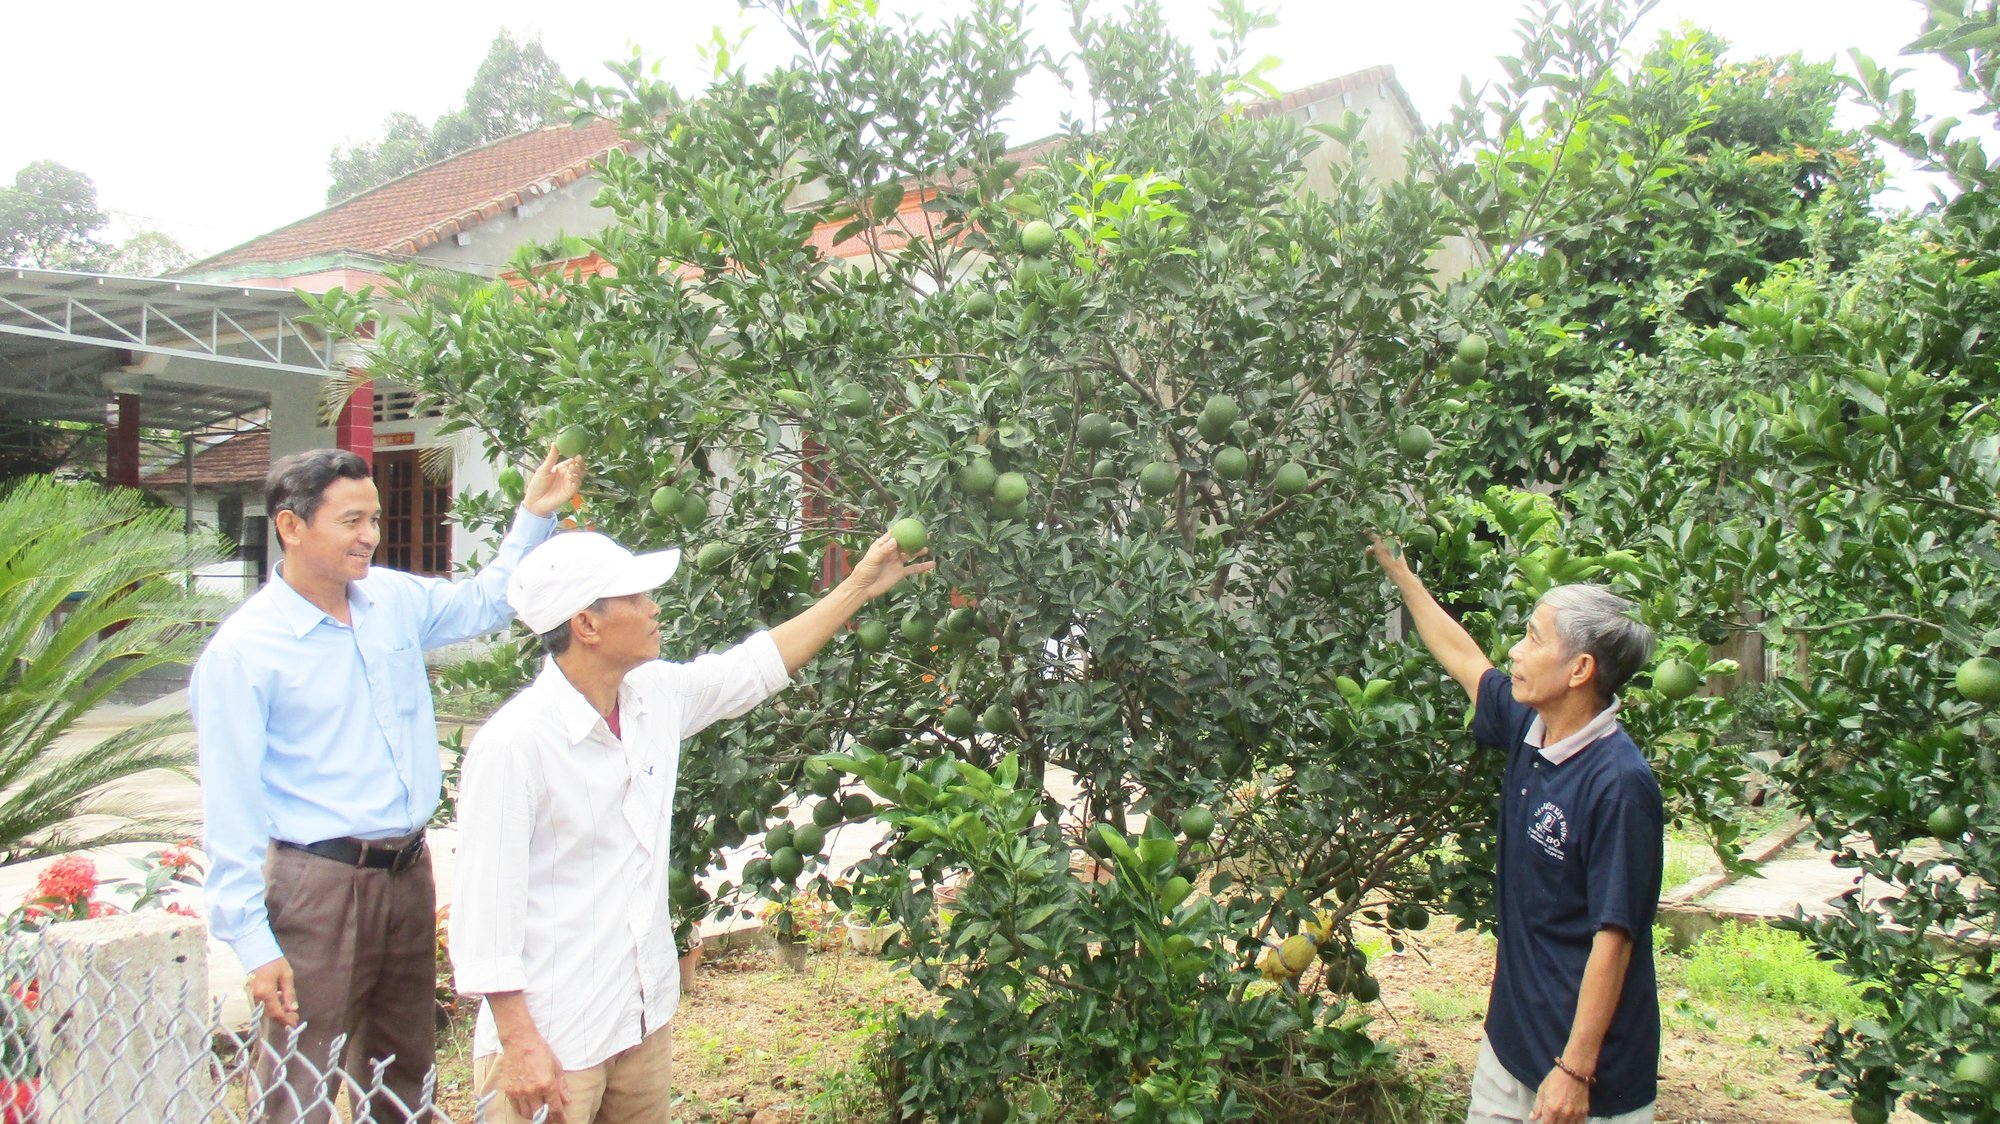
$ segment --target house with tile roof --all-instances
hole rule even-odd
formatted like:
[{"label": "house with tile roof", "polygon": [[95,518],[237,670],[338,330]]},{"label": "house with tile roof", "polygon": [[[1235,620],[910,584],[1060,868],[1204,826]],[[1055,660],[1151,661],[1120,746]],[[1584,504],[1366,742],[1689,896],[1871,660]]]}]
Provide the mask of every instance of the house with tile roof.
[{"label": "house with tile roof", "polygon": [[[189,282],[322,291],[376,284],[392,264],[413,262],[488,277],[505,276],[517,249],[600,231],[607,216],[591,205],[601,185],[592,169],[613,147],[628,146],[613,122],[601,121],[582,126],[549,126],[500,140],[428,166],[189,266],[179,276]],[[446,517],[455,493],[493,488],[498,472],[468,433],[437,434],[438,417],[425,414],[407,389],[368,382],[364,349],[351,349],[330,365],[334,377],[271,390],[266,418],[268,456],[332,444],[372,457],[386,510],[381,563],[420,572],[446,572],[485,545],[453,530]],[[1251,107],[1248,112],[1292,114],[1307,122],[1338,122],[1349,110],[1362,115],[1371,173],[1386,181],[1403,175],[1403,152],[1421,126],[1415,110],[1389,68],[1378,67],[1320,83]],[[1328,181],[1331,167],[1351,157],[1331,143],[1315,153],[1305,175],[1308,189]],[[223,441],[195,454],[198,501],[205,464],[228,448],[230,464],[251,446],[231,433]],[[868,251],[858,242],[836,245],[830,225],[813,237],[822,252],[836,258],[860,257]],[[262,519],[261,495],[241,495],[241,520]],[[329,426],[321,398],[350,391]],[[1049,146],[1041,142],[1016,149],[1015,157],[1029,164]],[[903,206],[915,224],[924,193],[911,191]],[[606,266],[587,256],[565,266],[586,271]],[[1442,261],[1439,268],[1452,272],[1470,262],[1468,249],[1461,260]],[[185,481],[184,468],[160,474]]]}]

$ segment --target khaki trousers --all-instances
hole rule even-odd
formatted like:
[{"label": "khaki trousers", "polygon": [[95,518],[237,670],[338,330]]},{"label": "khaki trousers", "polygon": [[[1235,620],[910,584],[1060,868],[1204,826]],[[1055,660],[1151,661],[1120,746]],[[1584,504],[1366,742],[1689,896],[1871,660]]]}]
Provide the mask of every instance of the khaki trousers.
[{"label": "khaki trousers", "polygon": [[[552,1109],[545,1120],[565,1124],[669,1124],[671,1061],[671,1027],[649,1033],[641,1042],[590,1068],[564,1071],[569,1103],[560,1116]],[[475,1094],[483,1104],[476,1118],[482,1124],[533,1124],[534,1117],[519,1115],[498,1088],[501,1054],[495,1053],[475,1058],[473,1072]]]},{"label": "khaki trousers", "polygon": [[[1516,1080],[1499,1060],[1486,1040],[1482,1040],[1473,1078],[1467,1124],[1514,1124],[1528,1121],[1534,1106],[1537,1090]],[[1652,1124],[1655,1118],[1655,1105],[1648,1106],[1610,1117],[1590,1116],[1588,1124]]]},{"label": "khaki trousers", "polygon": [[[264,1018],[253,1073],[253,1098],[266,1124],[321,1124],[331,1119],[334,1099],[344,1087],[354,1121],[391,1124],[430,1120],[424,1087],[435,1061],[436,975],[435,892],[429,851],[404,872],[362,868],[272,845],[264,863],[267,909],[272,931],[295,976],[301,1025],[296,1030]],[[374,1066],[386,1058],[378,1085]]]}]

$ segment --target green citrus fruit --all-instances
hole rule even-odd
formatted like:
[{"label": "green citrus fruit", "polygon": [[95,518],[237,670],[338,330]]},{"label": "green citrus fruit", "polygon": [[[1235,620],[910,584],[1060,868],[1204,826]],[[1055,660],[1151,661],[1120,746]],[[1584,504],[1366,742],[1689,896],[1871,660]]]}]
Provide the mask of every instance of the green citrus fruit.
[{"label": "green citrus fruit", "polygon": [[996,1093],[987,1095],[979,1100],[976,1109],[979,1124],[1004,1124],[1009,1118],[1011,1110],[1005,1098]]},{"label": "green citrus fruit", "polygon": [[777,850],[770,855],[770,864],[773,875],[779,880],[788,884],[796,881],[804,869],[803,857],[797,849],[786,847]]},{"label": "green citrus fruit", "polygon": [[663,485],[653,492],[650,502],[652,509],[656,515],[662,518],[673,518],[684,503],[684,497],[679,489],[671,485]]},{"label": "green citrus fruit", "polygon": [[862,623],[857,629],[857,641],[862,650],[868,652],[879,652],[887,647],[889,640],[888,627],[881,622],[872,620]]},{"label": "green citrus fruit", "polygon": [[501,469],[497,477],[497,485],[507,497],[518,497],[524,493],[525,482],[521,470],[511,465]]},{"label": "green citrus fruit", "polygon": [[1011,507],[1024,503],[1029,496],[1029,485],[1024,475],[1018,472],[1008,472],[999,475],[993,485],[993,495],[995,503],[1004,507]]},{"label": "green citrus fruit", "polygon": [[696,886],[694,879],[686,870],[676,867],[670,870],[669,879],[669,891],[670,901],[675,905],[684,908],[694,903]]},{"label": "green citrus fruit", "polygon": [[772,880],[771,866],[768,857],[758,857],[748,860],[744,865],[742,881],[745,886],[763,886],[769,884]]},{"label": "green citrus fruit", "polygon": [[742,844],[748,836],[733,817],[722,816],[717,819],[713,827],[714,838],[724,847],[734,847]]},{"label": "green citrus fruit", "polygon": [[1408,425],[1397,434],[1396,447],[1401,456],[1414,459],[1426,456],[1433,448],[1434,438],[1430,430],[1419,424]]},{"label": "green citrus fruit", "polygon": [[889,531],[901,551],[906,554],[914,554],[927,546],[927,532],[923,523],[912,517],[906,517],[891,524]]},{"label": "green citrus fruit", "polygon": [[949,634],[962,636],[970,634],[977,625],[977,611],[968,604],[953,609],[946,617],[942,625],[943,630]]},{"label": "green citrus fruit", "polygon": [[841,775],[833,769],[822,766],[819,771],[811,774],[808,778],[808,788],[813,794],[823,797],[830,796],[837,792],[841,782]]},{"label": "green citrus fruit", "polygon": [[1427,526],[1419,524],[1411,529],[1401,537],[1407,551],[1422,554],[1427,554],[1434,550],[1438,543],[1438,535],[1435,530]]},{"label": "green citrus fruit", "polygon": [[913,612],[904,617],[900,625],[900,632],[904,639],[910,643],[918,645],[929,644],[934,628],[931,619],[919,613]]},{"label": "green citrus fruit", "polygon": [[983,495],[991,493],[995,486],[998,474],[990,460],[982,456],[961,467],[958,476],[958,483],[961,490],[972,495]]},{"label": "green citrus fruit", "polygon": [[1981,656],[1967,660],[1959,666],[1955,676],[1955,686],[1959,693],[1968,700],[1988,706],[2000,704],[2000,661],[1989,657]]},{"label": "green citrus fruit", "polygon": [[1045,221],[1037,220],[1027,224],[1022,228],[1021,237],[1022,248],[1027,254],[1037,257],[1044,256],[1054,249],[1058,236],[1052,225]]},{"label": "green citrus fruit", "polygon": [[1956,1081],[1979,1086],[1989,1090],[2000,1089],[2000,1057],[1984,1053],[1969,1053],[1960,1058],[1954,1067],[1953,1074]]},{"label": "green citrus fruit", "polygon": [[977,318],[984,318],[990,316],[996,311],[997,301],[993,294],[983,290],[973,292],[967,296],[964,307],[967,314]]},{"label": "green citrus fruit", "polygon": [[1153,461],[1144,466],[1139,477],[1139,485],[1142,492],[1148,496],[1161,497],[1171,493],[1178,482],[1179,474],[1177,466],[1167,461]]},{"label": "green citrus fruit", "polygon": [[841,822],[841,807],[838,800],[830,796],[814,806],[812,817],[813,824],[823,829],[832,827]]},{"label": "green citrus fruit", "polygon": [[1277,496],[1288,497],[1296,495],[1304,491],[1309,481],[1306,469],[1295,462],[1287,462],[1276,469],[1271,478],[1271,489]]},{"label": "green citrus fruit", "polygon": [[1380,986],[1378,981],[1370,975],[1362,974],[1352,978],[1349,983],[1349,993],[1358,1001],[1365,1003],[1376,1001],[1380,995]]},{"label": "green citrus fruit", "polygon": [[1703,685],[1700,671],[1684,660],[1670,659],[1659,665],[1653,676],[1653,684],[1663,697],[1670,701],[1676,701],[1690,697]]},{"label": "green citrus fruit", "polygon": [[1456,358],[1468,365],[1478,365],[1483,367],[1489,356],[1489,343],[1483,336],[1478,334],[1468,334],[1459,340],[1456,349]]},{"label": "green citrus fruit", "polygon": [[866,794],[856,792],[848,794],[841,800],[841,812],[847,820],[861,820],[869,818],[874,814],[875,804]]},{"label": "green citrus fruit", "polygon": [[1091,474],[1094,479],[1101,480],[1114,479],[1118,474],[1118,465],[1114,459],[1107,457],[1098,460],[1092,465]]},{"label": "green citrus fruit", "polygon": [[1401,928],[1410,931],[1421,931],[1427,928],[1431,919],[1427,910],[1421,905],[1411,902],[1403,911]]},{"label": "green citrus fruit", "polygon": [[737,814],[736,820],[738,825],[747,835],[758,833],[764,829],[764,817],[757,809],[744,809]]},{"label": "green citrus fruit", "polygon": [[561,430],[555,440],[556,451],[563,457],[575,457],[588,451],[591,445],[591,433],[582,424],[573,424]]},{"label": "green citrus fruit", "polygon": [[1212,834],[1216,825],[1215,815],[1207,809],[1198,807],[1189,809],[1181,814],[1179,821],[1180,830],[1191,841],[1207,840]]},{"label": "green citrus fruit", "polygon": [[1880,1101],[1872,1097],[1858,1097],[1850,1104],[1850,1115],[1855,1124],[1888,1124],[1891,1117],[1890,1109]]},{"label": "green citrus fruit", "polygon": [[1101,448],[1110,443],[1114,432],[1111,420],[1102,413],[1093,412],[1083,415],[1078,421],[1078,441],[1085,448],[1094,450]]},{"label": "green citrus fruit", "polygon": [[1485,364],[1481,362],[1469,362],[1463,358],[1455,356],[1448,365],[1453,381],[1461,385],[1468,385],[1477,381],[1485,372]]},{"label": "green citrus fruit", "polygon": [[812,407],[812,399],[807,393],[789,388],[782,388],[774,391],[774,396],[781,402],[795,410],[802,413],[810,411]]},{"label": "green citrus fruit", "polygon": [[795,829],[788,844],[802,855],[816,855],[823,849],[827,831],[816,823],[808,823]]},{"label": "green citrus fruit", "polygon": [[996,702],[987,707],[982,713],[980,720],[981,724],[989,733],[1000,734],[1011,732],[1014,728],[1014,716],[1012,710],[1003,703]]},{"label": "green citrus fruit", "polygon": [[695,560],[697,569],[704,571],[716,570],[725,565],[735,556],[736,547],[728,542],[714,541],[704,545],[697,554]]},{"label": "green citrus fruit", "polygon": [[1233,482],[1241,480],[1248,474],[1249,466],[1248,456],[1243,450],[1233,447],[1225,447],[1217,451],[1213,460],[1212,467],[1216,477]]},{"label": "green citrus fruit", "polygon": [[1013,277],[1014,286],[1018,289],[1029,289],[1052,274],[1052,267],[1046,259],[1032,257],[1021,260],[1016,266]]},{"label": "green citrus fruit", "polygon": [[700,527],[708,515],[707,501],[703,497],[690,492],[685,495],[677,514],[677,521],[683,529],[691,531]]},{"label": "green citrus fruit", "polygon": [[975,719],[970,709],[962,704],[955,704],[945,711],[940,721],[940,727],[947,735],[958,738],[972,737],[976,729]]},{"label": "green citrus fruit", "polygon": [[864,417],[876,413],[874,400],[866,388],[854,383],[847,383],[840,389],[837,399],[837,408],[849,417]]},{"label": "green citrus fruit", "polygon": [[1941,840],[1956,840],[1963,836],[1970,826],[1968,818],[1963,810],[1953,805],[1943,805],[1933,810],[1926,819],[1926,828],[1932,836]]},{"label": "green citrus fruit", "polygon": [[789,822],[782,822],[771,827],[765,836],[764,845],[768,852],[794,845],[796,836],[794,827]]}]

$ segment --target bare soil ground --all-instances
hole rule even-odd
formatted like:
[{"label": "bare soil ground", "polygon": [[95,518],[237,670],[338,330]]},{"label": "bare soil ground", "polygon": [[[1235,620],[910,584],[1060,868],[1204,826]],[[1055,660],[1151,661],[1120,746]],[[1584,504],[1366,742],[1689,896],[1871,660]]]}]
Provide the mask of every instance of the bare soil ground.
[{"label": "bare soil ground", "polygon": [[[922,1003],[923,991],[886,962],[830,949],[815,950],[803,971],[788,970],[767,947],[750,947],[706,959],[674,1022],[675,1101],[672,1118],[678,1124],[773,1124],[874,1119],[877,1111],[858,1067],[865,1042],[898,1003]],[[1849,1119],[1845,1105],[1811,1087],[1803,1048],[1822,1028],[1817,1020],[1759,1001],[1701,1001],[1680,992],[1671,959],[1662,958],[1662,1003],[1665,1027],[1658,1119],[1664,1124],[1828,1124]],[[1401,1051],[1403,1065],[1455,1092],[1465,1089],[1477,1051],[1493,957],[1492,938],[1438,928],[1412,936],[1403,954],[1378,954],[1370,968],[1383,985],[1374,1030]],[[459,1067],[469,1049],[469,1030],[456,1027],[442,1044],[441,1101],[457,1120],[471,1120],[471,1097]]]}]

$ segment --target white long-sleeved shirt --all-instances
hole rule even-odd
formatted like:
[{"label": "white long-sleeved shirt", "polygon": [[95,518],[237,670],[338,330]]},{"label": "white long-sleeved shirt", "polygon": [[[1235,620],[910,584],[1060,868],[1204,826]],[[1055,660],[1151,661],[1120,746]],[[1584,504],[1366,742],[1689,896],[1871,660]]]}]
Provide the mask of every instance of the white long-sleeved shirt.
[{"label": "white long-sleeved shirt", "polygon": [[[667,890],[672,805],[682,741],[718,719],[740,716],[790,681],[770,634],[761,631],[734,648],[681,664],[653,661],[628,673],[619,691],[620,740],[551,660],[532,683],[485,722],[466,754],[459,799],[459,849],[448,946],[458,989],[469,995],[522,991],[536,1027],[567,1071],[592,1067],[668,1024],[679,1002],[679,975]],[[501,1049],[489,1006],[483,1005],[475,1030],[475,1057]]]}]

